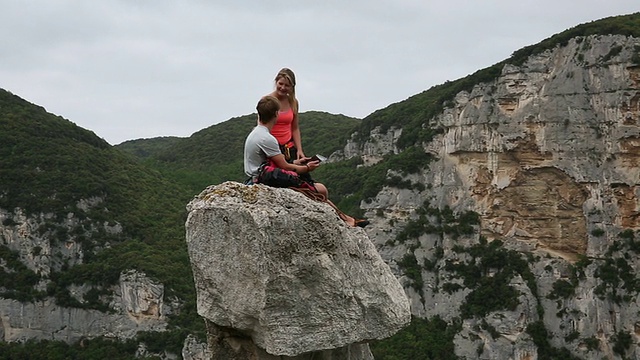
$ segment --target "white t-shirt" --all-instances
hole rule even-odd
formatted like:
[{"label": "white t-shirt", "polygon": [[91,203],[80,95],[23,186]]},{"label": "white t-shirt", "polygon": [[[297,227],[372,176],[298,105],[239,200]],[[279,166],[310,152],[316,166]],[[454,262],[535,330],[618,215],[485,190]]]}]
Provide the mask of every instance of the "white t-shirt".
[{"label": "white t-shirt", "polygon": [[250,177],[257,176],[260,165],[268,159],[281,153],[278,143],[275,137],[269,132],[268,128],[262,125],[257,125],[246,138],[244,150],[244,170],[246,175]]}]

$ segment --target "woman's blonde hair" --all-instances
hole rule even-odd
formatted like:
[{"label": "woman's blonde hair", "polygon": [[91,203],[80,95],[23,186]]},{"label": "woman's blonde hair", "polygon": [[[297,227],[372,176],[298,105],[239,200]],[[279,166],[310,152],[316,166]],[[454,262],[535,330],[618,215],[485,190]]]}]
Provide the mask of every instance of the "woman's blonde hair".
[{"label": "woman's blonde hair", "polygon": [[291,107],[297,116],[298,110],[298,103],[295,94],[295,89],[296,81],[294,72],[288,68],[282,68],[278,73],[275,78],[274,82],[276,82],[280,79],[283,78],[289,81],[291,85],[291,90],[288,99]]}]

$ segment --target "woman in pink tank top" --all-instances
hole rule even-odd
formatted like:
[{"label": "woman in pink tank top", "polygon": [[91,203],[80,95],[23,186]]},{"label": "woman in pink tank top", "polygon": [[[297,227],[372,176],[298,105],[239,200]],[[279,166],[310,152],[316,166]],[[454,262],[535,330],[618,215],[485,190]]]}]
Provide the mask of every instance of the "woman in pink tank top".
[{"label": "woman in pink tank top", "polygon": [[288,162],[292,162],[295,160],[305,158],[305,155],[302,146],[298,118],[299,103],[295,96],[295,89],[296,81],[294,72],[287,68],[282,68],[275,77],[275,90],[268,95],[276,97],[280,102],[281,106],[276,123],[271,131],[272,135],[277,139],[283,154]]}]

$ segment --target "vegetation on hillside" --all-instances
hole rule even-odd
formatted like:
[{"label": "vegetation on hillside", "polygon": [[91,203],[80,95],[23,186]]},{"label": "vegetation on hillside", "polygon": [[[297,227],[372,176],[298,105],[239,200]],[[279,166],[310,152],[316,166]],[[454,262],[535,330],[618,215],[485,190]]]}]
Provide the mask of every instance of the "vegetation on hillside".
[{"label": "vegetation on hillside", "polygon": [[457,321],[450,324],[438,317],[434,317],[430,319],[425,319],[413,317],[409,326],[401,330],[394,336],[386,339],[374,342],[370,346],[375,359],[382,360],[405,360],[424,359],[455,360],[460,359],[455,355],[453,342],[455,335],[461,330],[461,322]]},{"label": "vegetation on hillside", "polygon": [[149,138],[130,140],[124,142],[116,145],[117,148],[133,155],[138,158],[143,159],[153,157],[183,140],[183,138],[177,137],[157,137],[155,138]]},{"label": "vegetation on hillside", "polygon": [[[19,263],[17,254],[5,246],[0,247],[1,273],[11,272],[11,281],[2,281],[1,296],[25,301],[34,301],[50,295],[62,306],[107,310],[107,306],[100,300],[118,280],[121,271],[133,269],[141,271],[165,285],[167,296],[177,297],[186,307],[170,319],[172,331],[186,336],[187,331],[202,334],[203,322],[195,313],[195,291],[184,238],[185,205],[190,199],[182,187],[163,178],[157,171],[141,165],[132,157],[113,148],[94,134],[62,118],[48,113],[42,108],[29,103],[6,91],[0,91],[0,208],[9,212],[3,219],[3,226],[16,226],[21,224],[19,213],[33,217],[46,219],[38,230],[38,236],[51,242],[74,242],[81,247],[84,255],[82,264],[72,266],[53,253],[55,267],[47,278],[43,278]],[[88,285],[91,289],[82,300],[75,299],[68,290],[71,284]],[[35,286],[43,279],[47,289],[35,291]],[[105,229],[117,225],[123,227],[121,232],[110,232]],[[77,222],[66,222],[71,215]]]},{"label": "vegetation on hillside", "polygon": [[0,342],[0,360],[30,359],[31,360],[66,360],[70,359],[101,360],[107,359],[112,360],[135,360],[146,359],[136,357],[135,353],[137,349],[137,345],[134,341],[120,342],[98,338],[98,339],[85,340],[81,343],[70,345],[60,341],[37,341],[29,340],[24,343],[17,344]]},{"label": "vegetation on hillside", "polygon": [[[119,144],[117,148],[141,158],[144,163],[158,170],[166,177],[186,187],[191,195],[195,195],[209,185],[221,183],[225,181],[243,181],[245,177],[243,170],[243,155],[245,138],[256,124],[257,114],[252,114],[230,119],[222,123],[213,125],[195,133],[188,138],[154,139],[136,140]],[[340,115],[335,115],[322,112],[312,111],[300,113],[300,125],[305,153],[311,156],[315,154],[329,155],[335,151],[342,148],[348,137],[359,124],[360,120]]]},{"label": "vegetation on hillside", "polygon": [[[434,158],[419,148],[415,147],[399,154],[390,154],[385,156],[384,160],[372,166],[362,166],[361,158],[354,158],[336,163],[328,163],[321,166],[313,173],[314,179],[328,185],[331,199],[344,211],[355,216],[362,216],[361,201],[370,201],[380,192],[385,185],[401,188],[415,189],[419,191],[425,190],[423,185],[402,180],[401,176],[414,174],[428,166]],[[398,175],[389,175],[393,173]]]}]

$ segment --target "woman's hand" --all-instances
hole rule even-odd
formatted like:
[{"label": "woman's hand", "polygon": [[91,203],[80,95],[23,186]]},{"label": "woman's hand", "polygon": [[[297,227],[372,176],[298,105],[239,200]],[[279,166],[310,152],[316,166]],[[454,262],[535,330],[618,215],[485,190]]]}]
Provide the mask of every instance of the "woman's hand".
[{"label": "woman's hand", "polygon": [[293,161],[294,164],[299,165],[304,165],[308,163],[311,159],[310,157],[304,157],[304,155],[301,159],[300,156],[298,159]]},{"label": "woman's hand", "polygon": [[300,160],[306,158],[305,153],[300,150],[298,150],[297,153],[297,159]]}]

